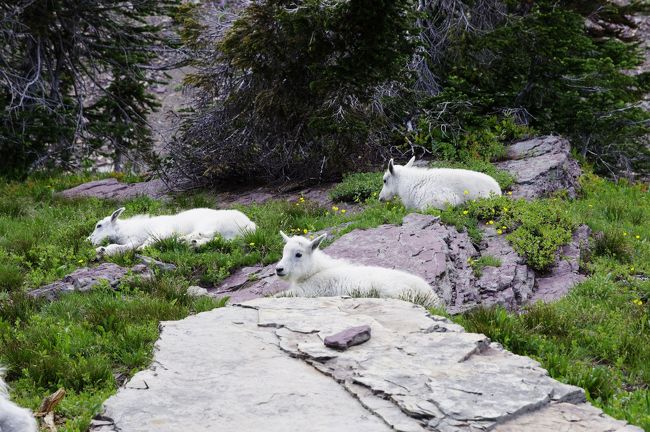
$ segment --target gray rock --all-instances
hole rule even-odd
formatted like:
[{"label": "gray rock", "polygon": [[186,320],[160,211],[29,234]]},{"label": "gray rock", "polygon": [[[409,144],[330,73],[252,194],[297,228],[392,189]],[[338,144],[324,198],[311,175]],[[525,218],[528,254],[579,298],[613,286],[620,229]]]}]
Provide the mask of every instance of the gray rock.
[{"label": "gray rock", "polygon": [[162,180],[158,179],[137,183],[122,183],[113,178],[106,179],[88,182],[67,190],[61,191],[56,195],[66,198],[91,197],[95,197],[103,199],[110,199],[120,201],[127,200],[139,196],[146,196],[154,198],[162,198],[168,194],[169,190]]},{"label": "gray rock", "polygon": [[227,278],[216,288],[209,290],[209,294],[214,297],[229,297],[231,302],[241,302],[257,298],[269,296],[276,294],[288,288],[287,283],[280,280],[275,274],[275,264],[264,266],[245,267],[237,270]]},{"label": "gray rock", "polygon": [[177,266],[173,264],[169,263],[165,263],[144,255],[136,254],[135,256],[144,264],[151,268],[156,268],[163,271],[171,271],[176,270]]},{"label": "gray rock", "polygon": [[533,293],[535,282],[535,272],[526,265],[524,259],[518,255],[502,234],[498,235],[495,229],[489,226],[483,226],[483,242],[480,253],[483,256],[491,256],[500,260],[502,266],[496,267],[485,267],[475,283],[482,295],[479,304],[487,306],[496,305],[501,305],[513,310],[529,301]]},{"label": "gray rock", "polygon": [[74,291],[84,292],[89,290],[99,283],[105,281],[113,288],[117,287],[123,279],[129,273],[142,277],[151,277],[151,273],[145,265],[139,264],[129,269],[110,262],[107,262],[91,268],[86,267],[78,269],[66,276],[61,280],[30,291],[29,295],[36,298],[44,298],[51,301],[57,299],[63,294]]},{"label": "gray rock", "polygon": [[[567,267],[564,262],[566,256],[575,254],[575,248],[570,246],[563,248],[558,255],[558,264],[547,274],[540,276],[539,289],[536,274],[514,250],[503,236],[498,235],[493,228],[484,227],[484,238],[480,250],[475,247],[466,233],[459,233],[455,227],[444,225],[435,217],[413,213],[406,216],[401,225],[383,225],[372,229],[352,231],[338,239],[326,249],[327,254],[361,264],[374,265],[405,270],[423,277],[433,288],[445,304],[449,313],[458,313],[482,305],[501,305],[512,310],[541,298],[533,293],[538,289],[548,293],[542,295],[551,300],[552,291],[561,296],[584,277],[578,273],[577,257],[574,264]],[[264,266],[248,267],[238,270],[215,289],[210,290],[210,295],[217,297],[230,296],[231,302],[239,302],[272,295],[287,289],[288,285],[275,276],[275,264]],[[489,254],[501,260],[501,267],[485,267],[480,277],[475,276],[467,259]],[[582,227],[578,234],[583,244],[588,235]]]},{"label": "gray rock", "polygon": [[496,427],[493,432],[518,432],[522,431],[533,432],[550,432],[568,430],[572,432],[627,432],[640,431],[640,428],[623,423],[608,416],[598,409],[586,403],[581,404],[558,403],[546,406],[540,410],[527,413],[511,421]]},{"label": "gray rock", "polygon": [[556,136],[545,136],[534,138],[516,143],[507,149],[507,161],[497,163],[496,166],[513,174],[516,180],[512,193],[512,197],[531,199],[546,196],[557,191],[566,191],[570,197],[575,197],[576,192],[579,188],[578,178],[581,174],[581,170],[577,162],[571,157],[569,141],[564,138]]},{"label": "gray rock", "polygon": [[[138,373],[104,404],[103,412],[90,431],[175,431],[179,430],[266,431],[399,431],[403,432],[489,430],[496,428],[501,431],[524,430],[530,425],[549,425],[554,430],[600,430],[641,431],[607,416],[586,403],[583,390],[552,380],[536,361],[509,353],[483,335],[465,332],[442,317],[432,317],[421,307],[392,299],[294,298],[255,299],[240,305],[212,310],[179,321],[162,323],[151,368]],[[323,347],[323,337],[362,323],[368,323],[373,329],[373,339],[346,352]],[[445,332],[431,331],[432,326],[447,323]]]},{"label": "gray rock", "polygon": [[331,348],[342,350],[348,349],[349,347],[361,344],[367,341],[371,338],[371,328],[367,325],[363,325],[349,328],[337,333],[324,338],[324,345]]},{"label": "gray rock", "polygon": [[188,287],[186,292],[189,296],[196,297],[207,296],[208,294],[208,290],[199,286],[191,286],[189,287]]}]

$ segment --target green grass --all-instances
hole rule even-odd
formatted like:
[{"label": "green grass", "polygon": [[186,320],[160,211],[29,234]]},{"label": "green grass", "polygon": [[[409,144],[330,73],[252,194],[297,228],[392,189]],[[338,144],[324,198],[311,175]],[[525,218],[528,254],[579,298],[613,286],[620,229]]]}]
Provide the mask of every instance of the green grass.
[{"label": "green grass", "polygon": [[484,255],[476,259],[470,259],[469,263],[473,270],[473,272],[476,277],[480,277],[484,268],[487,267],[500,267],[502,263],[500,259],[489,255]]},{"label": "green grass", "polygon": [[[94,199],[64,200],[53,197],[53,192],[90,179],[85,176],[38,176],[20,184],[0,184],[0,361],[8,366],[13,398],[25,406],[36,409],[43,397],[64,385],[68,394],[56,412],[65,418],[64,431],[84,430],[102,402],[117,389],[117,377],[127,377],[149,364],[160,320],[178,319],[223,305],[213,300],[188,298],[184,291],[189,284],[216,285],[240,266],[274,262],[281,256],[282,244],[278,231],[308,234],[334,226],[336,235],[385,223],[399,223],[407,212],[398,202],[378,203],[371,190],[360,212],[342,212],[346,207],[322,208],[310,202],[271,202],[241,208],[260,226],[257,232],[232,242],[217,238],[196,251],[173,239],[162,241],[143,252],[148,255],[179,266],[175,272],[158,273],[152,281],[131,280],[116,291],[100,286],[88,293],[71,294],[52,304],[31,299],[24,292],[92,263],[95,248],[83,241],[97,220],[111,213],[118,204]],[[639,186],[611,183],[592,176],[585,176],[583,196],[571,201],[558,197],[528,203],[504,197],[474,202],[460,208],[429,212],[440,215],[443,221],[467,230],[479,243],[481,222],[498,229],[532,265],[543,269],[576,225],[583,222],[604,234],[595,236],[592,253],[581,266],[593,274],[564,299],[550,305],[534,305],[522,314],[512,314],[500,309],[479,310],[453,318],[472,331],[482,331],[514,352],[538,359],[554,378],[586,388],[591,400],[610,414],[650,429],[650,308],[650,283],[637,276],[650,274],[650,208],[646,190]],[[127,201],[124,217],[143,212],[162,214],[197,206],[215,206],[214,198],[204,193],[183,195],[167,202],[143,198]],[[474,261],[475,271],[500,264],[495,258],[486,256]],[[133,252],[109,260],[128,266],[136,262]]]}]

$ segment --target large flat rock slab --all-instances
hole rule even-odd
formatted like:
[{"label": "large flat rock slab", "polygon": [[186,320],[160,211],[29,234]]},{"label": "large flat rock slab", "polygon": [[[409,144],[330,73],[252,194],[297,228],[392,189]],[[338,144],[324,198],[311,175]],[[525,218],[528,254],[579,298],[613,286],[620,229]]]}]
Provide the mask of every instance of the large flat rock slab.
[{"label": "large flat rock slab", "polygon": [[[556,430],[640,430],[613,419],[587,404],[582,389],[552,380],[536,361],[509,353],[483,335],[465,332],[462,328],[441,317],[431,316],[421,307],[393,299],[355,299],[334,297],[330,298],[265,298],[206,312],[175,322],[164,322],[151,368],[138,373],[104,404],[103,414],[94,422],[91,431],[283,431],[400,431],[405,432],[490,430],[498,426],[504,431],[523,430],[530,424],[549,424]],[[372,328],[372,339],[343,351],[331,349],[322,343],[325,337],[360,324]]]}]

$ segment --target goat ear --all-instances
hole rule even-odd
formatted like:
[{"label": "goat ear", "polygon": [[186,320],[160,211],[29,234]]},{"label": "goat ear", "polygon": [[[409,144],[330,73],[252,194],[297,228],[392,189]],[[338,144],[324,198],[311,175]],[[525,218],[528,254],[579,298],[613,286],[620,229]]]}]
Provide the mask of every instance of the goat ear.
[{"label": "goat ear", "polygon": [[416,159],[414,155],[405,166],[407,167],[411,167],[415,161]]},{"label": "goat ear", "polygon": [[290,239],[290,237],[286,235],[283,231],[280,231],[280,233],[285,243],[289,241]]},{"label": "goat ear", "polygon": [[326,232],[325,234],[322,234],[312,241],[310,245],[311,245],[311,249],[312,251],[318,248],[323,240],[327,237],[327,236]]},{"label": "goat ear", "polygon": [[118,218],[125,210],[125,209],[126,208],[122,207],[118,209],[111,215],[111,222],[115,222]]},{"label": "goat ear", "polygon": [[388,164],[388,169],[391,175],[395,174],[394,173],[394,162],[392,158],[391,158]]}]

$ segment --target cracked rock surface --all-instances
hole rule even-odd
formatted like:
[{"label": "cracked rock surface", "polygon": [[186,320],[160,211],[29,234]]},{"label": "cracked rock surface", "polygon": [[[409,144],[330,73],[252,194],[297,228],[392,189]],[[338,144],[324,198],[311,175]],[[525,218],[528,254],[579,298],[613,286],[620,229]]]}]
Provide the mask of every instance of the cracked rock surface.
[{"label": "cracked rock surface", "polygon": [[[445,304],[449,313],[458,313],[478,306],[499,304],[513,310],[535,300],[551,301],[564,295],[577,283],[585,278],[578,271],[581,248],[585,248],[590,232],[586,226],[577,230],[572,242],[558,251],[558,261],[548,274],[537,275],[514,250],[503,236],[497,235],[495,229],[485,228],[483,241],[479,249],[474,246],[467,234],[458,232],[455,227],[444,225],[436,217],[414,213],[406,216],[401,225],[383,225],[370,229],[353,231],[339,238],[324,251],[337,258],[343,258],[355,263],[399,269],[421,276],[430,284]],[[239,269],[219,286],[210,290],[210,294],[217,297],[230,296],[233,303],[274,294],[288,288],[288,284],[275,276],[275,264],[263,267],[257,266]],[[468,262],[468,258],[476,259],[482,255],[489,255],[500,259],[501,267],[485,267],[478,278]]]},{"label": "cracked rock surface", "polygon": [[570,197],[575,197],[576,192],[579,188],[578,178],[582,172],[577,162],[570,154],[570,144],[568,140],[559,136],[542,136],[515,143],[507,149],[507,160],[494,164],[499,168],[507,171],[515,176],[515,183],[512,189],[512,197],[531,199],[546,196],[557,191],[566,191]]},{"label": "cracked rock surface", "polygon": [[[394,299],[354,299],[334,298],[266,298],[202,313],[177,322],[164,322],[151,368],[138,373],[116,394],[105,402],[102,415],[94,421],[90,431],[258,431],[387,431],[418,432],[425,431],[530,430],[641,431],[623,422],[613,419],[587,404],[582,389],[555,381],[534,360],[509,353],[483,335],[464,332],[462,328],[441,317],[431,316],[421,307]],[[370,326],[373,337],[368,341],[342,352],[325,347],[322,340],[326,336],[360,324]]]}]

